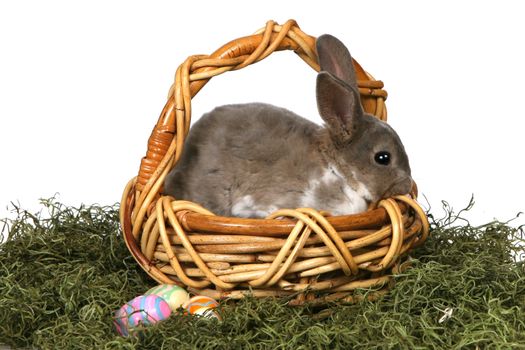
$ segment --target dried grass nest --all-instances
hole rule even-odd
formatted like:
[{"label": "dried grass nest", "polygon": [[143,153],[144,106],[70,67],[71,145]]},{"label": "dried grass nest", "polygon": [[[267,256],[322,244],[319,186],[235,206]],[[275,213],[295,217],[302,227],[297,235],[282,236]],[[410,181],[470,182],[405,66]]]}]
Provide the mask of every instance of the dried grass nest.
[{"label": "dried grass nest", "polygon": [[[178,284],[197,294],[205,295],[218,299],[243,297],[248,293],[256,297],[297,295],[292,303],[323,302],[334,300],[353,301],[353,291],[358,288],[373,288],[378,290],[368,296],[373,297],[383,293],[391,280],[390,276],[402,270],[404,258],[410,250],[424,242],[429,230],[426,214],[415,201],[417,189],[409,196],[399,196],[382,200],[377,207],[357,215],[335,216],[309,208],[279,210],[264,219],[248,219],[217,216],[197,204],[162,195],[163,182],[167,174],[177,163],[190,127],[191,113],[191,100],[211,78],[231,70],[237,70],[262,60],[277,50],[292,50],[315,71],[319,71],[315,46],[315,38],[303,33],[295,21],[289,20],[283,26],[270,21],[254,34],[231,41],[209,55],[195,55],[188,58],[179,66],[165,106],[149,138],[147,154],[141,161],[139,173],[126,185],[121,202],[120,219],[127,247],[143,269],[158,282]],[[373,78],[354,60],[363,107],[368,112],[386,121],[387,115],[384,101],[387,95],[382,82]]]}]

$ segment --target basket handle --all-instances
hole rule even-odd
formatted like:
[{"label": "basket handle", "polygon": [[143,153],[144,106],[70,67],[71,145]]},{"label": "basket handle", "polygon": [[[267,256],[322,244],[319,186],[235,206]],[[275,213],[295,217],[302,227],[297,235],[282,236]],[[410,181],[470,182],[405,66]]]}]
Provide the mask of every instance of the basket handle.
[{"label": "basket handle", "polygon": [[[175,76],[175,80],[169,91],[168,99],[150,136],[146,155],[142,158],[135,186],[138,195],[135,205],[141,207],[146,201],[149,205],[162,189],[164,178],[178,160],[181,154],[185,138],[189,130],[191,119],[191,100],[212,77],[233,70],[238,70],[264,59],[275,51],[292,50],[311,67],[316,71],[320,71],[315,46],[316,38],[303,33],[294,20],[288,20],[283,26],[279,25],[273,21],[267,22],[266,26],[252,35],[233,40],[221,47],[210,55],[196,55],[188,57],[178,68]],[[355,67],[363,106],[366,111],[375,115],[382,120],[386,120],[386,109],[384,104],[387,94],[383,89],[383,82],[374,80],[354,59]]]}]

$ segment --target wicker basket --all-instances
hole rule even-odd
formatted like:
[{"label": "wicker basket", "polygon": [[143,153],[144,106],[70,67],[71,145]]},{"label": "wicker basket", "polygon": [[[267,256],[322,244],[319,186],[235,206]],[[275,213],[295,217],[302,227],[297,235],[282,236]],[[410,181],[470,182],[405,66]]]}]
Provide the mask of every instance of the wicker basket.
[{"label": "wicker basket", "polygon": [[[388,285],[392,274],[398,272],[402,265],[402,257],[414,247],[424,242],[428,233],[428,224],[425,214],[415,201],[408,196],[400,196],[381,201],[377,206],[361,214],[335,217],[309,208],[279,210],[265,219],[247,219],[217,216],[197,204],[162,195],[164,179],[180,157],[185,138],[190,128],[191,100],[212,77],[231,70],[238,70],[263,59],[275,51],[292,50],[317,72],[319,68],[315,48],[315,38],[302,32],[294,20],[290,20],[281,26],[272,21],[253,35],[231,41],[210,55],[191,56],[177,69],[175,81],[169,92],[168,100],[149,139],[147,155],[142,159],[138,176],[129,181],[123,194],[120,217],[126,243],[130,251],[142,268],[159,283],[173,283],[187,287],[191,292],[216,298],[240,298],[249,293],[257,297],[298,295],[291,302],[299,305],[305,301],[354,300],[353,291],[358,288],[375,287],[380,294]],[[381,81],[375,80],[354,61],[364,110],[385,121],[387,116],[384,101],[387,95]]]}]

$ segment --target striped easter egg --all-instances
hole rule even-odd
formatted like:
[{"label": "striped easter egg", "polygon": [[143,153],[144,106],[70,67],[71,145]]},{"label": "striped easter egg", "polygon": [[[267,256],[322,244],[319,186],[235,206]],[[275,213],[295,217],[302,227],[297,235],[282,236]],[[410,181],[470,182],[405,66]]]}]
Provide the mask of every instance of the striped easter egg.
[{"label": "striped easter egg", "polygon": [[114,324],[118,333],[123,336],[127,336],[134,333],[133,331],[142,327],[151,325],[168,318],[171,314],[171,310],[167,302],[157,295],[143,295],[135,298],[124,305],[115,313]]},{"label": "striped easter egg", "polygon": [[181,287],[176,285],[165,284],[161,284],[147,291],[144,295],[157,295],[164,299],[169,305],[172,311],[174,312],[186,302],[189,300],[189,295],[187,291]]},{"label": "striped easter egg", "polygon": [[222,319],[218,313],[214,308],[206,307],[198,307],[193,309],[191,314],[195,316],[201,316],[209,318],[215,318],[219,320],[223,320]]},{"label": "striped easter egg", "polygon": [[219,303],[215,300],[209,297],[205,296],[194,296],[185,303],[183,307],[189,314],[196,315],[202,315],[214,317],[220,319],[219,315],[214,311],[206,312],[206,310],[214,309],[219,306]]},{"label": "striped easter egg", "polygon": [[119,335],[124,336],[128,336],[129,334],[127,326],[127,315],[125,314],[125,310],[124,306],[115,312],[115,315],[113,321],[115,327]]}]

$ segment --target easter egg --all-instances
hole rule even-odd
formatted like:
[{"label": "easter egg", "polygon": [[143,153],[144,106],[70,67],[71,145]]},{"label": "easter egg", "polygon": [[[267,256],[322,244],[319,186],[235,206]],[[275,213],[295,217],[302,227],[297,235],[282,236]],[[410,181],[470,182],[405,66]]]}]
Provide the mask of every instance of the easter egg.
[{"label": "easter egg", "polygon": [[147,291],[144,295],[155,295],[159,296],[165,300],[169,305],[172,311],[174,312],[186,302],[189,300],[189,295],[187,291],[181,287],[176,285],[165,284],[161,284]]},{"label": "easter egg", "polygon": [[215,300],[209,297],[203,296],[194,296],[185,303],[183,307],[189,314],[193,315],[197,315],[211,317],[215,318],[220,319],[219,315],[215,310],[211,310],[219,306],[219,303]]},{"label": "easter egg", "polygon": [[197,316],[201,316],[209,318],[215,318],[219,320],[222,320],[219,314],[213,309],[215,308],[205,307],[199,307],[192,310],[192,315]]},{"label": "easter egg", "polygon": [[118,333],[123,336],[127,336],[134,333],[135,330],[151,325],[166,319],[171,315],[171,310],[167,302],[157,295],[143,295],[135,298],[125,304],[115,313],[114,324]]}]

